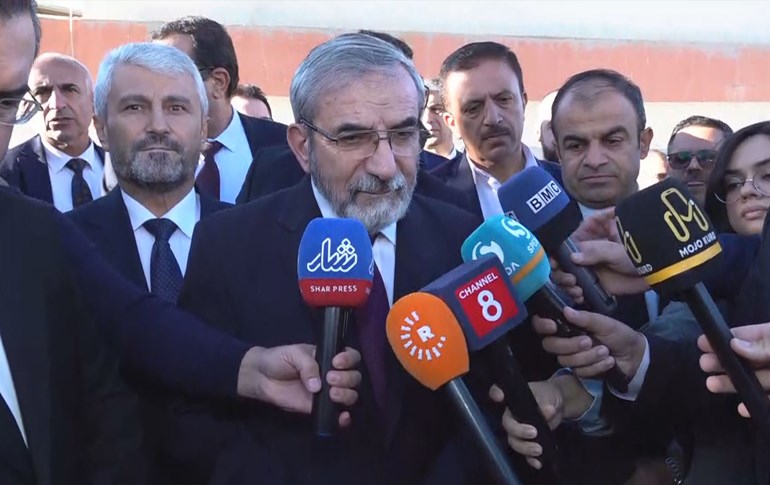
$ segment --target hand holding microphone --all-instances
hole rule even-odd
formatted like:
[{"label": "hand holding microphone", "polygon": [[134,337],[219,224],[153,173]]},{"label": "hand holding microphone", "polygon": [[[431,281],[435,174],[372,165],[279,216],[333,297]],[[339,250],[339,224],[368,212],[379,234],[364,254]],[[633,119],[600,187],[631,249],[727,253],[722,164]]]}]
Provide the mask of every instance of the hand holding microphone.
[{"label": "hand holding microphone", "polygon": [[299,246],[298,263],[299,288],[303,299],[308,306],[324,308],[324,320],[319,343],[314,353],[322,379],[320,392],[315,393],[313,401],[313,419],[315,431],[318,436],[331,436],[336,433],[340,402],[345,403],[351,399],[340,399],[345,396],[350,397],[348,392],[331,389],[337,384],[333,381],[340,378],[335,372],[334,358],[343,351],[349,309],[362,305],[366,300],[372,288],[374,266],[371,243],[365,227],[358,220],[346,219],[317,218],[311,221],[306,228]]}]

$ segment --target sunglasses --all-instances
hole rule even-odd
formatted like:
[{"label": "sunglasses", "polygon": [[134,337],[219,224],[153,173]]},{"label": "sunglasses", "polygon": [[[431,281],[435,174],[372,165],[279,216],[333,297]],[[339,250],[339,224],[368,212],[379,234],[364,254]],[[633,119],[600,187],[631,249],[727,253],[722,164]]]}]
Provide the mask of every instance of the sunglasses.
[{"label": "sunglasses", "polygon": [[701,167],[711,166],[715,161],[717,157],[717,150],[703,150],[691,151],[682,151],[668,154],[667,157],[669,165],[674,169],[686,169],[690,164],[692,159],[695,158]]}]

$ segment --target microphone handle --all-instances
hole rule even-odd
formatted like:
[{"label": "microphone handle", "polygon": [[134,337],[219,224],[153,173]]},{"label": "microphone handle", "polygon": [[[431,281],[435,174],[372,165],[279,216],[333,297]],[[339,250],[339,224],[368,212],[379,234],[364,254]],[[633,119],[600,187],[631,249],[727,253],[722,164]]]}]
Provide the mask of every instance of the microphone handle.
[{"label": "microphone handle", "polygon": [[719,360],[735,387],[739,396],[746,406],[759,433],[763,435],[766,441],[770,439],[770,404],[763,389],[749,363],[735,354],[730,345],[733,335],[710,295],[703,284],[699,282],[695,287],[684,291],[685,300],[713,348]]},{"label": "microphone handle", "polygon": [[525,377],[509,346],[504,340],[497,339],[481,351],[488,370],[492,375],[496,383],[504,393],[506,406],[517,421],[534,426],[537,431],[537,437],[535,441],[542,446],[542,453],[539,459],[543,465],[539,474],[544,483],[559,483],[558,474],[557,444],[552,432],[540,409]]},{"label": "microphone handle", "polygon": [[605,315],[610,315],[617,309],[617,300],[602,287],[597,275],[589,268],[575,264],[570,257],[572,253],[579,252],[573,242],[568,238],[557,248],[554,256],[562,270],[575,276],[578,286],[583,289],[583,294],[586,305],[591,311]]},{"label": "microphone handle", "polygon": [[327,437],[334,436],[338,428],[339,405],[330,399],[330,386],[326,380],[327,373],[333,369],[332,359],[344,349],[344,332],[347,313],[339,307],[327,307],[325,311],[321,342],[316,349],[316,361],[319,366],[320,375],[322,386],[320,391],[313,396],[313,422],[316,435],[320,437]]},{"label": "microphone handle", "polygon": [[483,454],[488,466],[493,473],[497,483],[504,485],[519,485],[523,484],[518,478],[511,467],[504,452],[500,447],[479,408],[462,379],[458,377],[448,382],[445,386],[446,391],[457,410],[459,415],[466,425]]},{"label": "microphone handle", "polygon": [[[594,345],[604,345],[595,336],[568,322],[564,316],[564,308],[568,305],[548,281],[541,288],[534,293],[526,303],[528,313],[553,320],[557,326],[557,336],[564,338],[568,338],[585,335],[590,337]],[[623,393],[627,392],[630,380],[618,366],[614,366],[602,375],[605,382],[617,391]]]}]

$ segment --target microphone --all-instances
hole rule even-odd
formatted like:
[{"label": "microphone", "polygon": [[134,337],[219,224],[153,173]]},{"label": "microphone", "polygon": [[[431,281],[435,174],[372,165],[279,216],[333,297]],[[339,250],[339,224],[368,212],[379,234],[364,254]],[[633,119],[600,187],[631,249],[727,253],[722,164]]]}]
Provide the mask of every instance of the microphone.
[{"label": "microphone", "polygon": [[344,340],[348,317],[348,309],[360,306],[365,303],[372,288],[374,265],[371,243],[367,231],[361,222],[350,219],[315,218],[306,227],[299,246],[297,268],[300,292],[305,303],[310,306],[325,308],[321,340],[316,349],[316,360],[319,366],[323,389],[313,397],[313,422],[317,436],[331,436],[336,434],[339,409],[329,396],[330,387],[326,381],[326,375],[332,368],[333,357],[344,350]]},{"label": "microphone", "polygon": [[435,295],[446,303],[461,327],[471,352],[477,353],[505,396],[505,403],[513,416],[519,421],[533,425],[537,430],[537,440],[542,447],[543,453],[540,458],[543,465],[542,472],[550,477],[548,482],[557,482],[556,443],[551,430],[542,414],[525,377],[506,339],[509,332],[526,320],[527,314],[501,262],[495,256],[487,255],[477,260],[464,263],[425,287],[422,291]]},{"label": "microphone", "polygon": [[449,307],[437,296],[422,292],[417,292],[405,296],[394,303],[387,317],[386,324],[387,338],[397,358],[406,371],[424,386],[432,390],[445,389],[462,420],[469,429],[496,479],[500,484],[517,485],[521,483],[510,466],[503,451],[498,444],[486,420],[461,377],[469,372],[469,356],[462,330]]},{"label": "microphone", "polygon": [[514,175],[499,188],[498,197],[505,212],[515,218],[535,234],[547,253],[555,258],[563,270],[574,275],[578,285],[582,288],[586,306],[592,311],[607,315],[613,313],[617,306],[617,300],[604,289],[595,273],[588,268],[573,263],[569,255],[579,251],[569,237],[579,226],[582,218],[578,207],[570,202],[569,197],[559,185],[546,171],[539,167],[529,167]]},{"label": "microphone", "polygon": [[[564,308],[570,305],[563,298],[550,281],[550,266],[543,248],[537,238],[522,224],[506,216],[497,216],[488,219],[475,230],[464,242],[461,249],[463,260],[468,261],[478,260],[488,254],[494,254],[501,262],[517,293],[525,303],[529,313],[553,320],[557,327],[557,335],[567,338],[582,335],[589,335],[596,346],[602,344],[595,337],[568,322],[564,316]],[[619,392],[626,392],[629,379],[616,365],[604,375],[604,379]]]},{"label": "microphone", "polygon": [[668,296],[679,294],[684,298],[737,390],[762,435],[770,440],[770,404],[750,365],[733,352],[729,343],[733,336],[728,326],[702,282],[708,273],[718,269],[722,250],[710,221],[693,199],[685,185],[674,179],[669,178],[637,193],[621,202],[616,208],[616,223],[627,253],[640,275],[657,291]]}]

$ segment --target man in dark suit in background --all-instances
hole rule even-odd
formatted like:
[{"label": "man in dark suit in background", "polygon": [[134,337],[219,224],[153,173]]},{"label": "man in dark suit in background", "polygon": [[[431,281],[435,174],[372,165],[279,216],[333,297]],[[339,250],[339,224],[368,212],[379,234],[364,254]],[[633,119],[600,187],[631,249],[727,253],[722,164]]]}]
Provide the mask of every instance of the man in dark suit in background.
[{"label": "man in dark suit in background", "polygon": [[[337,439],[320,443],[315,440],[310,421],[259,406],[240,409],[254,442],[260,445],[241,461],[260,470],[270,470],[278,484],[418,483],[429,474],[441,449],[455,433],[456,419],[438,394],[423,388],[401,369],[385,338],[385,319],[390,303],[418,289],[460,263],[459,247],[479,221],[469,213],[413,192],[417,179],[420,138],[419,116],[424,102],[423,82],[409,59],[386,43],[366,35],[345,34],[315,48],[298,69],[291,86],[291,101],[296,122],[289,127],[289,144],[308,176],[291,188],[212,216],[198,225],[179,305],[246,340],[261,345],[318,341],[322,314],[304,305],[297,284],[297,250],[306,225],[316,217],[351,217],[362,221],[372,237],[376,266],[374,288],[365,307],[357,310],[348,335],[351,345],[360,349],[365,362],[360,405],[351,429]],[[462,483],[464,476],[452,476],[453,483]],[[474,476],[475,483],[484,482],[484,477]]]},{"label": "man in dark suit in background", "polygon": [[549,172],[561,184],[561,168],[556,164],[536,159],[528,148],[521,141],[527,97],[524,87],[522,70],[516,55],[505,46],[494,42],[476,42],[461,47],[447,57],[442,65],[440,73],[442,91],[441,96],[446,112],[445,121],[465,143],[465,153],[463,157],[451,160],[431,172],[452,187],[462,190],[470,199],[477,214],[486,218],[504,213],[496,196],[498,188],[513,175],[527,167],[540,166]]},{"label": "man in dark suit in background", "polygon": [[[74,281],[71,261],[58,241],[57,225],[51,223],[53,208],[18,195],[14,190],[0,188],[0,225],[4,230],[4,237],[0,239],[0,368],[0,484],[13,485],[144,484],[139,432],[135,412],[135,403],[119,380],[114,356],[105,349],[81,290]],[[0,3],[0,105],[15,108],[0,110],[0,155],[4,154],[14,125],[23,122],[41,106],[26,96],[29,71],[37,49],[40,29],[32,2],[16,0]]]},{"label": "man in dark suit in background", "polygon": [[72,57],[54,53],[46,53],[35,59],[29,79],[29,85],[33,96],[43,104],[41,133],[9,151],[0,166],[0,175],[26,195],[52,204],[63,213],[99,197],[103,194],[102,184],[106,159],[104,150],[90,138],[89,129],[94,114],[93,105],[93,88],[91,75],[84,65]]},{"label": "man in dark suit in background", "polygon": [[269,120],[254,118],[239,113],[230,105],[239,81],[238,61],[232,41],[224,26],[208,18],[191,16],[168,22],[151,34],[154,41],[177,47],[191,57],[203,76],[209,99],[208,143],[204,147],[204,164],[198,175],[197,183],[201,191],[227,203],[234,203],[243,183],[251,161],[259,149],[266,146],[286,143],[286,125]]},{"label": "man in dark suit in background", "polygon": [[427,102],[423,114],[422,121],[429,134],[424,146],[425,159],[422,166],[427,170],[431,170],[450,160],[455,161],[463,157],[463,152],[457,149],[454,143],[452,131],[444,119],[446,110],[441,99],[440,79],[434,78],[425,80],[427,96]]},{"label": "man in dark suit in background", "polygon": [[[206,135],[206,112],[208,101],[202,79],[191,59],[176,49],[158,44],[126,44],[111,52],[104,60],[97,79],[96,98],[96,127],[103,144],[110,149],[119,187],[106,196],[71,213],[72,218],[112,265],[131,281],[170,302],[176,302],[185,270],[194,227],[199,220],[230,205],[194,191],[195,172]],[[147,460],[152,463],[152,483],[163,484],[179,483],[174,477],[174,468],[159,450],[168,421],[163,411],[163,399],[168,394],[157,384],[126,368],[124,375],[141,398]],[[130,111],[121,108],[133,102],[138,109]]]}]

